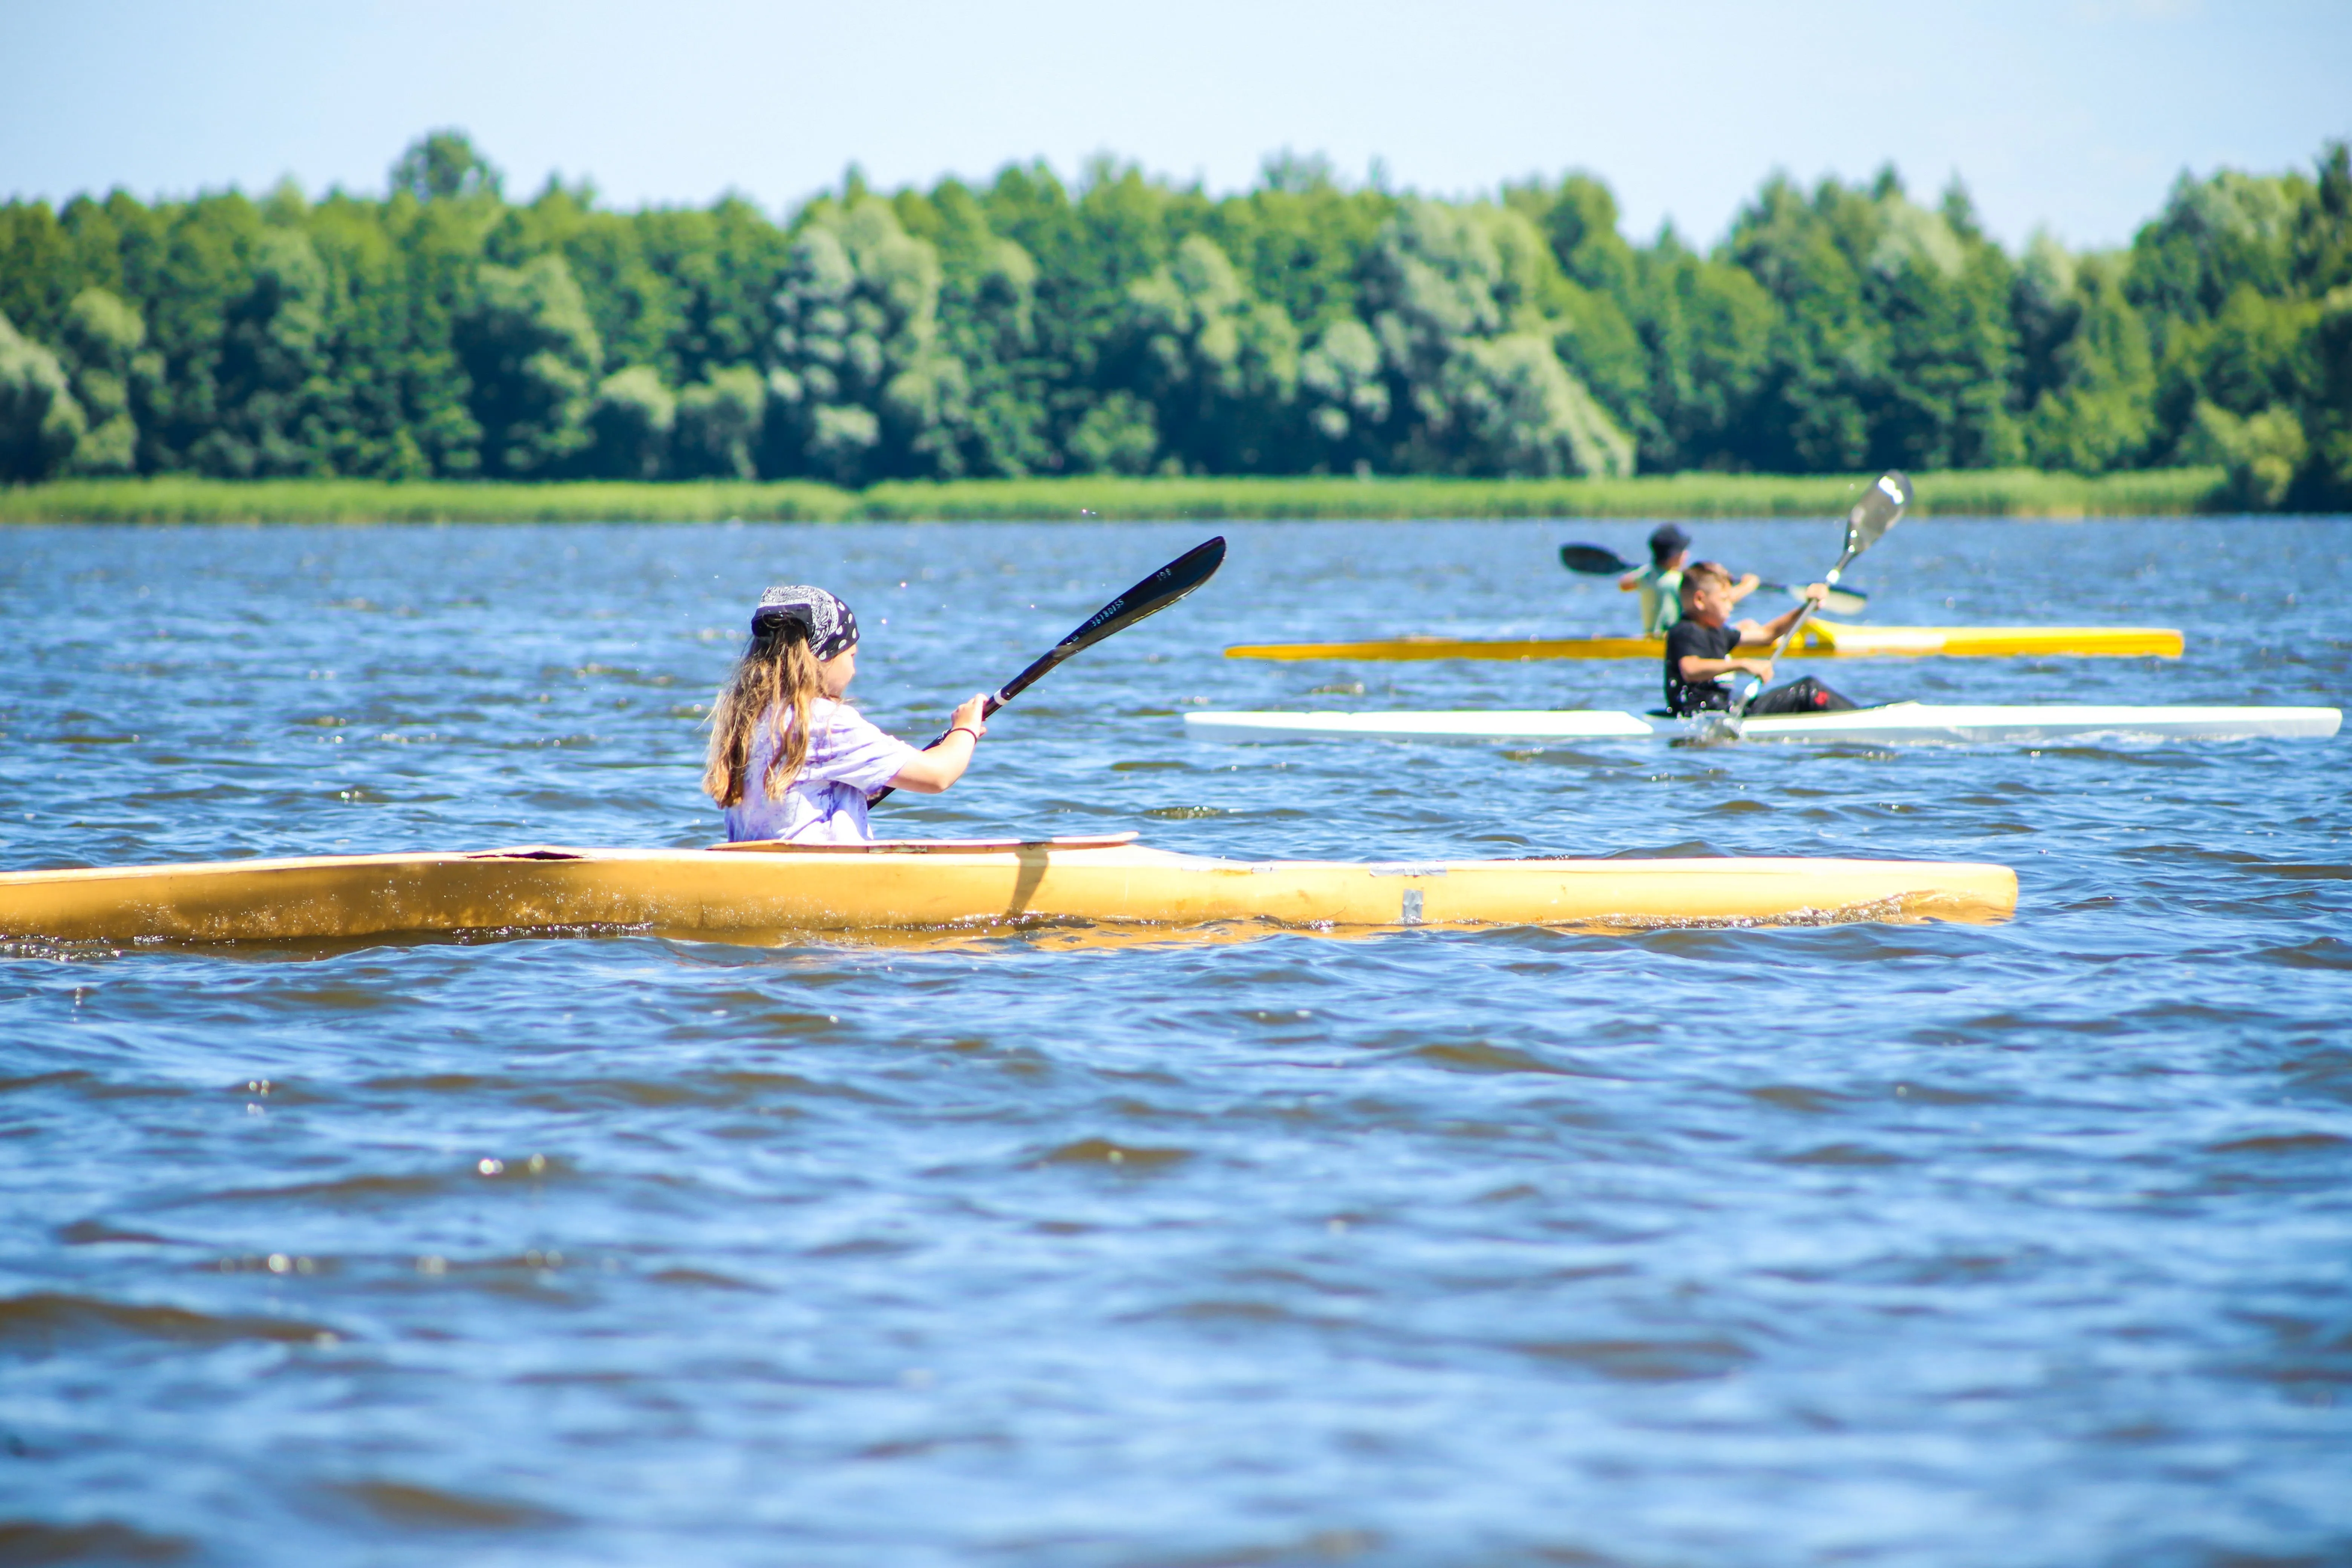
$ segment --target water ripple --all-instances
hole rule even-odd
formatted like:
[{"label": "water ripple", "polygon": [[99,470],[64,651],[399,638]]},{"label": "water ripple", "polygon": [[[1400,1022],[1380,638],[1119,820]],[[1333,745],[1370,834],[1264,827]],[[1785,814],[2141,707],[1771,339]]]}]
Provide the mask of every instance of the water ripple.
[{"label": "water ripple", "polygon": [[[952,837],[1141,827],[1156,846],[1240,858],[1785,853],[2003,859],[2021,873],[2021,918],[2001,928],[1399,931],[1351,940],[1243,925],[1193,938],[1047,928],[709,943],[628,930],[242,947],[15,942],[0,950],[0,1562],[1205,1564],[1269,1563],[2336,1562],[2352,1558],[2352,815],[2335,744],[2012,749],[1205,748],[1182,736],[1188,706],[1650,706],[1655,670],[1608,664],[1283,666],[1218,658],[1223,641],[1605,626],[1624,613],[1610,584],[1542,576],[1562,535],[1638,548],[1641,524],[1234,525],[1230,566],[1199,598],[1094,650],[1008,709],[957,791],[885,806],[894,831]],[[548,842],[706,844],[697,722],[734,641],[747,582],[826,582],[869,624],[857,695],[877,722],[921,737],[1201,528],[1007,527],[10,530],[0,593],[17,657],[0,675],[0,862],[8,868]],[[2159,661],[1856,661],[1835,682],[1872,700],[2336,702],[2352,685],[2352,639],[2283,637],[2284,605],[2212,593],[2259,533],[2266,580],[2352,591],[2352,523],[2210,521],[2071,527],[1922,520],[1864,563],[1879,619],[2179,624],[2189,656]],[[1821,524],[1718,523],[1702,531],[1759,572],[1818,571]]]}]

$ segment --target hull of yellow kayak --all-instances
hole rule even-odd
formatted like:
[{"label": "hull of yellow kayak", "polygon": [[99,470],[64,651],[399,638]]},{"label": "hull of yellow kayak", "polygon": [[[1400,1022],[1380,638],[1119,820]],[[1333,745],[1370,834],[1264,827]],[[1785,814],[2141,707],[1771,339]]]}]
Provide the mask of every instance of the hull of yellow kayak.
[{"label": "hull of yellow kayak", "polygon": [[[2151,627],[1921,626],[1867,627],[1813,619],[1803,629],[1801,647],[1792,647],[1783,658],[1938,657],[1981,658],[2033,657],[2181,657],[2184,637],[2177,629]],[[1408,661],[1449,660],[1662,659],[1664,640],[1633,637],[1591,636],[1552,638],[1483,639],[1419,637],[1352,642],[1240,645],[1225,649],[1227,658],[1297,661],[1318,660]]]},{"label": "hull of yellow kayak", "polygon": [[660,850],[527,848],[0,873],[0,935],[58,941],[269,942],[586,928],[628,928],[691,936],[745,937],[755,933],[1103,923],[1170,929],[1244,922],[1330,930],[1408,926],[1535,925],[1628,930],[1678,925],[1801,924],[1849,920],[1997,921],[2014,912],[2018,885],[2009,868],[1987,864],[1792,858],[1553,859],[1418,863],[1244,862],[1205,858],[1102,841]]},{"label": "hull of yellow kayak", "polygon": [[[2184,638],[2178,629],[2151,627],[2053,627],[2011,626],[1957,627],[1864,626],[1809,620],[1801,637],[1802,647],[1790,649],[1795,657],[1948,657],[1969,658],[2047,657],[2181,657]],[[1656,647],[1663,658],[1663,642]]]}]

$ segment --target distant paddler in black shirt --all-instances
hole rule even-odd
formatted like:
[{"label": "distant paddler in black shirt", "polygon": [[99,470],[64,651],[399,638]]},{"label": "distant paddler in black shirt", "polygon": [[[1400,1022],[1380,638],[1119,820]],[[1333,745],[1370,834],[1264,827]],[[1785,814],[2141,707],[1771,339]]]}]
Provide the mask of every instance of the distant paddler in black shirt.
[{"label": "distant paddler in black shirt", "polygon": [[[1727,568],[1716,562],[1701,562],[1684,570],[1680,585],[1681,618],[1666,632],[1664,689],[1667,706],[1676,717],[1732,708],[1734,692],[1724,678],[1745,672],[1768,684],[1774,668],[1767,657],[1738,657],[1739,648],[1770,648],[1793,624],[1804,606],[1795,606],[1769,623],[1730,622],[1736,586]],[[1808,676],[1761,694],[1745,710],[1748,716],[1851,710],[1857,705]],[[1815,584],[1803,590],[1803,599],[1817,605],[1829,594],[1826,584]]]}]

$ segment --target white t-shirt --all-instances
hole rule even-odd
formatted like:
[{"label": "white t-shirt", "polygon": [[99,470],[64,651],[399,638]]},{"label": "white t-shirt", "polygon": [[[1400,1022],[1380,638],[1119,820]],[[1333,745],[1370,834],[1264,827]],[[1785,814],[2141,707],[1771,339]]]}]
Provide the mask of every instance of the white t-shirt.
[{"label": "white t-shirt", "polygon": [[1681,569],[1665,570],[1654,563],[1642,569],[1636,577],[1643,637],[1661,637],[1681,619],[1680,587],[1683,573]]},{"label": "white t-shirt", "polygon": [[742,801],[723,812],[730,842],[774,839],[800,842],[855,843],[871,841],[867,797],[887,784],[919,753],[918,749],[885,733],[849,707],[832,700],[820,698],[810,704],[811,737],[807,758],[778,800],[768,799],[762,781],[765,768],[791,720],[788,708],[761,721],[753,738]]}]

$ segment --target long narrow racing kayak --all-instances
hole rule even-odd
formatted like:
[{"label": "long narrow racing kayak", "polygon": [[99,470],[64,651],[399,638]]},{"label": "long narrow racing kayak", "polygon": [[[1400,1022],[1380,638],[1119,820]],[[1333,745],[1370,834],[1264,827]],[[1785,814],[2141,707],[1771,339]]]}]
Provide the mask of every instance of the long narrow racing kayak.
[{"label": "long narrow racing kayak", "polygon": [[[1866,627],[1814,619],[1806,623],[1800,646],[1792,646],[1783,657],[1813,658],[1898,657],[2181,657],[2184,640],[2179,630],[2156,627],[1918,626]],[[1615,635],[1549,638],[1486,639],[1418,637],[1352,642],[1239,645],[1225,649],[1227,658],[1295,661],[1321,660],[1404,661],[1452,660],[1663,659],[1664,639]]]},{"label": "long narrow racing kayak", "polygon": [[2013,914],[2018,890],[2013,871],[1995,864],[1794,858],[1548,859],[1396,863],[1226,861],[1149,849],[1120,837],[1032,842],[903,842],[862,846],[733,845],[719,850],[592,849],[551,847],[0,873],[0,935],[56,940],[277,942],[418,934],[619,928],[753,941],[761,933],[1109,923],[1168,929],[1243,922],[1328,930],[1412,926],[1538,925],[1603,929],[1937,920],[1985,923]]},{"label": "long narrow racing kayak", "polygon": [[1188,733],[1201,739],[1231,742],[1323,739],[1503,743],[1667,739],[1763,741],[1809,743],[1934,744],[2325,739],[2338,733],[2342,713],[2335,708],[2048,705],[1943,705],[1902,702],[1841,712],[1748,718],[1734,727],[1716,714],[1688,719],[1612,710],[1340,711],[1198,711],[1184,715]]}]

